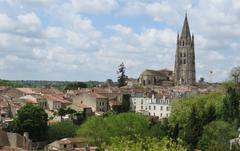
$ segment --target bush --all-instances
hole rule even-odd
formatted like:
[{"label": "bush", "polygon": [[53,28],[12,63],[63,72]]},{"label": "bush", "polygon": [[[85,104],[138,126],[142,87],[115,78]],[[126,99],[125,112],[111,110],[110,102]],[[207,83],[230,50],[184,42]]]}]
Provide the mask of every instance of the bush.
[{"label": "bush", "polygon": [[64,138],[68,137],[72,137],[76,136],[76,132],[77,126],[70,122],[63,121],[65,122],[60,122],[49,126],[48,130],[49,140],[52,141],[58,140]]}]

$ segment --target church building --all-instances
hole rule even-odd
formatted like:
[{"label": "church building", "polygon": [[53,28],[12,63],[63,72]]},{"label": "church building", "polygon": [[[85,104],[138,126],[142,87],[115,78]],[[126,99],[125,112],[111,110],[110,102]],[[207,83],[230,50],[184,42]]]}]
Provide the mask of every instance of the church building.
[{"label": "church building", "polygon": [[148,69],[143,72],[140,76],[138,80],[140,84],[145,85],[143,86],[152,85],[163,86],[184,85],[188,86],[195,85],[196,81],[195,60],[194,39],[194,35],[192,34],[191,36],[191,34],[188,22],[187,14],[186,13],[181,35],[177,34],[177,45],[175,59],[175,63],[174,72],[166,69],[158,70],[152,70]]},{"label": "church building", "polygon": [[187,14],[186,14],[182,30],[180,37],[178,33],[177,40],[177,45],[175,59],[174,79],[175,86],[176,85],[194,85],[196,81],[195,62],[194,42],[194,35],[191,36],[190,30],[188,22]]}]

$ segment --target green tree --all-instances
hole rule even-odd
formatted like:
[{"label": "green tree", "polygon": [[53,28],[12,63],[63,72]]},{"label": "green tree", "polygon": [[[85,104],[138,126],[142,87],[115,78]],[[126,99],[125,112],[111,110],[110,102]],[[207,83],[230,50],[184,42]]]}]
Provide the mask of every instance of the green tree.
[{"label": "green tree", "polygon": [[236,89],[236,88],[229,87],[227,91],[227,93],[223,101],[222,114],[224,120],[232,123],[233,122],[231,121],[236,122],[236,126],[240,126],[240,96]]},{"label": "green tree", "polygon": [[58,116],[60,116],[61,118],[62,121],[62,117],[65,116],[66,114],[66,110],[64,108],[60,108],[59,110],[58,108]]},{"label": "green tree", "polygon": [[118,78],[118,87],[121,87],[126,85],[126,82],[128,78],[125,74],[125,72],[126,66],[125,68],[124,63],[121,63],[119,66],[117,74],[119,75]]},{"label": "green tree", "polygon": [[64,90],[77,90],[79,88],[87,88],[87,84],[83,82],[73,82],[75,83],[71,83],[67,84]]},{"label": "green tree", "polygon": [[191,110],[191,112],[188,123],[187,124],[185,133],[184,140],[187,144],[188,146],[188,150],[193,151],[197,145],[200,135],[201,137],[202,131],[202,122],[200,118],[197,113],[198,111],[197,112],[197,107],[195,106],[193,106]]},{"label": "green tree", "polygon": [[47,133],[47,126],[48,116],[46,112],[41,108],[37,106],[30,104],[25,105],[25,106],[18,110],[17,115],[13,122],[12,128],[11,129],[15,132],[22,134],[25,132],[28,132],[29,134],[30,139],[33,141],[41,141],[46,139]]},{"label": "green tree", "polygon": [[200,139],[198,144],[198,148],[205,151],[228,151],[229,149],[230,143],[229,145],[229,140],[235,137],[237,133],[233,126],[232,125],[223,121],[214,121],[205,126],[204,127],[203,133]]},{"label": "green tree", "polygon": [[130,99],[131,95],[129,94],[124,94],[123,96],[121,108],[123,109],[121,109],[123,113],[124,112],[128,112],[130,109]]},{"label": "green tree", "polygon": [[144,116],[140,114],[130,113],[122,113],[120,114],[115,114],[105,117],[106,118],[100,117],[95,117],[89,118],[86,122],[81,125],[77,132],[79,136],[81,136],[85,137],[96,145],[99,145],[104,142],[108,142],[109,141],[111,137],[122,136],[129,136],[133,138],[137,135],[141,136],[145,136],[147,134],[149,127],[149,122]]},{"label": "green tree", "polygon": [[129,137],[112,137],[109,144],[105,143],[104,143],[100,146],[104,149],[111,151],[186,151],[186,150],[179,142],[178,144],[166,138],[160,140],[156,138],[147,137],[143,138],[143,137],[136,136],[136,140],[133,140]]},{"label": "green tree", "polygon": [[72,123],[73,122],[69,122],[63,121],[65,122],[60,122],[49,126],[48,131],[49,141],[53,141],[68,137],[73,137],[77,134],[76,133],[77,126]]}]

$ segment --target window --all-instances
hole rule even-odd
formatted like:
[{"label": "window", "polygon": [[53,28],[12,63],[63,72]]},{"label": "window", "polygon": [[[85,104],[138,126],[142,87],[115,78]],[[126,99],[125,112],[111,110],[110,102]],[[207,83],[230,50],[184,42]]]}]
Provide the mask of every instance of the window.
[{"label": "window", "polygon": [[184,57],[186,57],[186,53],[184,53]]},{"label": "window", "polygon": [[162,113],[161,112],[160,117],[162,117]]},{"label": "window", "polygon": [[180,58],[180,64],[182,64],[182,60]]},{"label": "window", "polygon": [[183,42],[183,47],[184,45],[184,40]]},{"label": "window", "polygon": [[154,115],[155,117],[155,112]]},{"label": "window", "polygon": [[161,112],[163,109],[162,105],[160,108]]},{"label": "window", "polygon": [[151,110],[151,106],[149,106],[149,110]]},{"label": "window", "polygon": [[169,107],[166,107],[167,112],[169,109]]},{"label": "window", "polygon": [[156,106],[154,106],[154,110],[156,110]]},{"label": "window", "polygon": [[182,57],[182,53],[180,53],[180,57]]},{"label": "window", "polygon": [[64,144],[64,148],[67,148],[67,146],[68,145]]},{"label": "window", "polygon": [[186,64],[186,60],[185,58],[183,63]]},{"label": "window", "polygon": [[142,111],[143,110],[143,106],[141,106]]},{"label": "window", "polygon": [[143,104],[143,99],[141,99],[141,104]]}]

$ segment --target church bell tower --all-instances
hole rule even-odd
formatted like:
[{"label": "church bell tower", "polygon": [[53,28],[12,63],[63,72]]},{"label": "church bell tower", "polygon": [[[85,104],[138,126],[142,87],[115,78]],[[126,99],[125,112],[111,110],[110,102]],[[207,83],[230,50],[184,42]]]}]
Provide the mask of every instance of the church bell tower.
[{"label": "church bell tower", "polygon": [[175,86],[176,85],[194,85],[196,81],[195,62],[194,42],[194,35],[191,36],[190,30],[188,22],[187,14],[186,13],[182,31],[180,36],[180,38],[178,33],[177,40],[177,45],[175,59],[174,79]]}]

